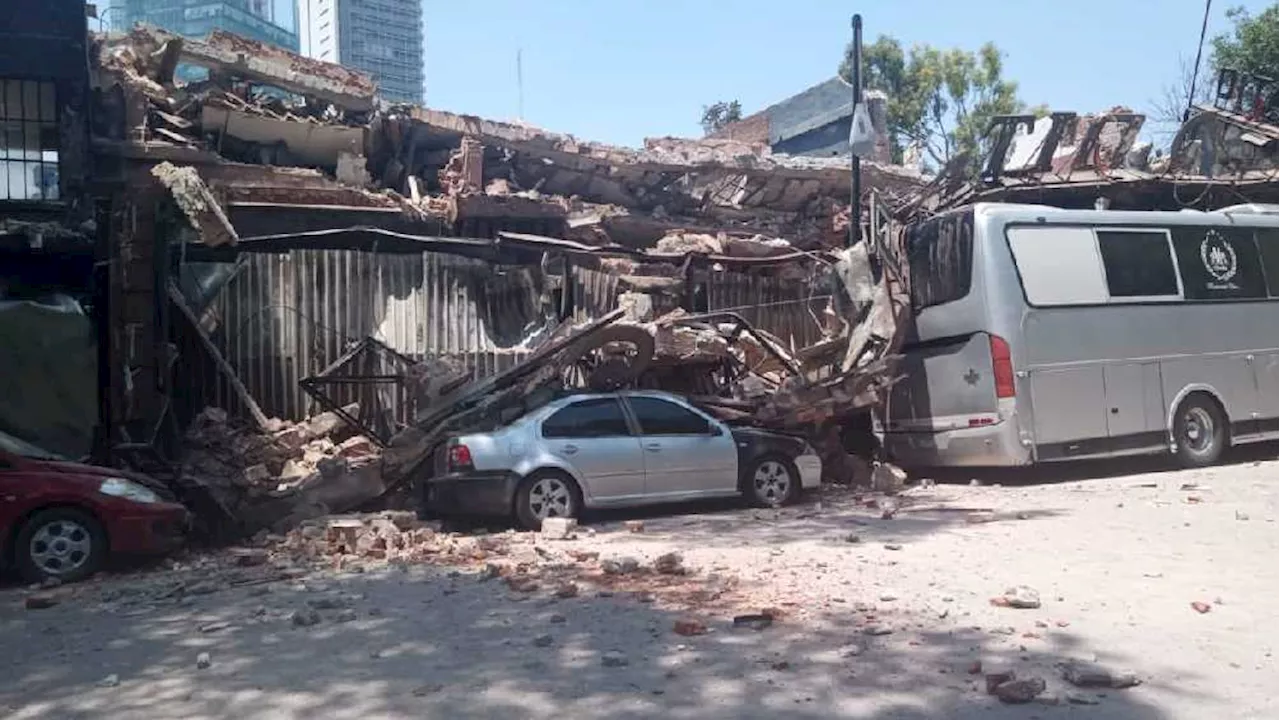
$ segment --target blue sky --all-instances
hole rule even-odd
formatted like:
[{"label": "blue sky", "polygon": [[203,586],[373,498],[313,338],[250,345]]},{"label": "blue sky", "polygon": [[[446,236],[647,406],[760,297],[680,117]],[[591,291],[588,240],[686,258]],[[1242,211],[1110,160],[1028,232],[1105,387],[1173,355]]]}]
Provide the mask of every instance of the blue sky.
[{"label": "blue sky", "polygon": [[[426,100],[429,107],[503,120],[517,117],[516,49],[522,50],[524,85],[523,119],[532,124],[590,140],[636,146],[646,137],[669,135],[697,137],[701,107],[719,99],[739,99],[747,114],[832,76],[850,35],[850,12],[862,12],[866,41],[886,33],[904,42],[973,49],[990,39],[1005,53],[1006,76],[1019,82],[1022,100],[1063,110],[1094,111],[1125,103],[1143,112],[1179,74],[1179,62],[1193,60],[1204,7],[1203,0],[884,0],[859,4],[826,0],[703,2],[671,0],[572,0],[459,2],[455,0],[424,0],[426,41]],[[1272,3],[1267,0],[1214,0],[1208,36],[1226,29],[1225,9],[1240,4],[1256,12]]]}]

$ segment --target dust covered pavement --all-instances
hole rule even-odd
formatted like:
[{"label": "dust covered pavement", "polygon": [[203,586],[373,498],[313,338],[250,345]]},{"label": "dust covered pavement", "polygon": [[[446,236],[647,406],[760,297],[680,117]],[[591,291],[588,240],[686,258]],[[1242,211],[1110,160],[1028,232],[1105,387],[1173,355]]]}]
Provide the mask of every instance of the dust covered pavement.
[{"label": "dust covered pavement", "polygon": [[[514,531],[480,536],[439,532],[393,512],[352,522],[313,522],[254,547],[178,560],[176,567],[43,591],[13,590],[0,594],[0,645],[28,650],[5,654],[0,706],[11,717],[348,717],[848,717],[1139,718],[1270,717],[1276,714],[1277,462],[1255,458],[1205,471],[1135,473],[1052,485],[914,487],[895,498],[836,491],[778,513],[731,508],[671,517],[606,517],[562,541]],[[748,613],[769,615],[739,624],[732,618]]]}]

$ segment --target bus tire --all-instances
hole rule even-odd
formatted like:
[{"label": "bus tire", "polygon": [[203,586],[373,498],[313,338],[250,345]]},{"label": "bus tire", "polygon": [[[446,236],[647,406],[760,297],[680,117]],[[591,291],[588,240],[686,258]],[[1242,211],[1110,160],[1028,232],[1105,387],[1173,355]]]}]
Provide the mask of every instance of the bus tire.
[{"label": "bus tire", "polygon": [[1208,395],[1201,393],[1193,393],[1183,400],[1176,411],[1173,422],[1173,433],[1176,449],[1175,453],[1180,463],[1186,467],[1198,468],[1215,464],[1221,457],[1228,443],[1228,430],[1225,415],[1216,401]]}]

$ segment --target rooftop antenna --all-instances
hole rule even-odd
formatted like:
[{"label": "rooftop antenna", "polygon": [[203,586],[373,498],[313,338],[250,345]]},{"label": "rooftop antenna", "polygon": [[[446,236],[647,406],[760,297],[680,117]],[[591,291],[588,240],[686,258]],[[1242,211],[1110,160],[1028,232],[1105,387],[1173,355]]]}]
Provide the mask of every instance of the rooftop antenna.
[{"label": "rooftop antenna", "polygon": [[1203,47],[1207,30],[1207,25],[1209,18],[1212,0],[1206,0],[1196,57],[1189,89],[1186,108],[1184,111],[1182,121],[1185,123],[1190,117],[1192,107],[1195,102],[1196,87],[1202,56]]},{"label": "rooftop antenna", "polygon": [[517,83],[518,97],[517,120],[523,122],[523,103],[524,99],[523,92],[522,52],[518,47],[516,55],[516,63]]},{"label": "rooftop antenna", "polygon": [[859,13],[852,16],[853,48],[851,75],[853,114],[851,121],[850,141],[851,159],[851,209],[849,233],[847,245],[852,246],[861,241],[861,159],[853,137],[859,130],[859,106],[863,103],[862,52],[862,17]]}]

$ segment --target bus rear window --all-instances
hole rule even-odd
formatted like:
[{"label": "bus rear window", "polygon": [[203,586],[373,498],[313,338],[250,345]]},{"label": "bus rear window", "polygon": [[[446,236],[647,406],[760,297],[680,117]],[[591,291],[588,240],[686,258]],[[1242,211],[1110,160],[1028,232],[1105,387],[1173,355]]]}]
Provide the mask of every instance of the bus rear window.
[{"label": "bus rear window", "polygon": [[908,233],[906,245],[910,270],[912,306],[918,310],[959,300],[969,294],[972,277],[973,227],[972,213],[963,211],[939,216],[913,226]]}]

